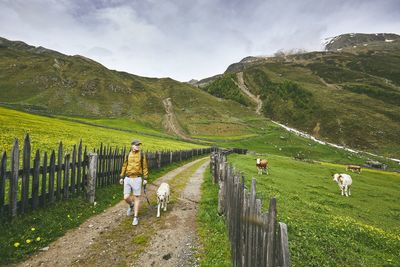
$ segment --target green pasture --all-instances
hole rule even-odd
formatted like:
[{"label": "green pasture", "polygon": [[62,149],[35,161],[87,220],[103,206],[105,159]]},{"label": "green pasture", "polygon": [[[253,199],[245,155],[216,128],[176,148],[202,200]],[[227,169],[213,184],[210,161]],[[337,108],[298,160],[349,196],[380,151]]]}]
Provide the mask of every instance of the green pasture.
[{"label": "green pasture", "polygon": [[340,149],[320,144],[311,140],[297,136],[274,124],[269,123],[265,123],[261,125],[262,127],[262,132],[259,132],[258,135],[253,137],[240,139],[216,139],[217,146],[229,148],[235,147],[248,149],[248,150],[253,152],[254,159],[258,157],[273,155],[278,155],[300,159],[304,161],[318,161],[345,164],[357,164],[363,166],[368,159],[376,160],[387,164],[389,170],[396,170],[400,169],[399,164],[382,157],[376,157],[362,153],[357,154]]},{"label": "green pasture", "polygon": [[361,174],[350,173],[353,179],[352,194],[349,198],[341,196],[338,186],[332,179],[332,174],[338,172],[345,173],[345,165],[311,163],[297,160],[284,156],[268,155],[270,170],[270,175],[258,175],[253,155],[243,155],[231,154],[228,159],[237,169],[243,172],[247,186],[250,186],[251,178],[255,177],[257,184],[257,195],[264,203],[263,209],[267,210],[267,203],[271,197],[277,197],[278,220],[288,224],[289,244],[292,266],[400,266],[400,204],[399,200],[400,184],[400,174],[380,171],[363,169]]},{"label": "green pasture", "polygon": [[[89,150],[99,147],[101,143],[115,147],[130,146],[130,142],[134,139],[140,139],[142,142],[142,149],[151,151],[160,150],[175,150],[197,148],[203,147],[202,146],[172,139],[126,132],[117,130],[103,128],[71,121],[26,113],[2,107],[0,107],[0,151],[5,151],[10,154],[15,137],[19,139],[21,148],[23,139],[28,132],[30,136],[32,149],[32,152],[39,148],[41,152],[57,149],[60,141],[63,143],[64,151],[72,150],[72,146],[79,143],[81,139],[83,143]],[[144,126],[140,126],[138,131],[142,131]],[[122,127],[127,127],[124,123]]]},{"label": "green pasture", "polygon": [[125,131],[129,131],[135,134],[136,133],[148,135],[153,135],[155,136],[176,139],[175,137],[162,133],[162,129],[155,129],[150,125],[146,125],[138,121],[132,119],[124,118],[89,118],[77,117],[59,116],[55,116],[58,118],[91,125],[114,129]]}]

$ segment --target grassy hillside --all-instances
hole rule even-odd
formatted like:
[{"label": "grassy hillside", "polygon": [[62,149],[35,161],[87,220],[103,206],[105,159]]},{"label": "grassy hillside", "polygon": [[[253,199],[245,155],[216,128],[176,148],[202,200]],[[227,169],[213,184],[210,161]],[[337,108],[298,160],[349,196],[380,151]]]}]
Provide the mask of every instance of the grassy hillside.
[{"label": "grassy hillside", "polygon": [[275,155],[268,155],[270,166],[270,175],[257,175],[253,156],[229,155],[229,161],[233,163],[235,167],[243,172],[247,186],[250,186],[251,177],[257,177],[257,197],[266,202],[274,195],[277,199],[278,220],[288,224],[289,246],[292,266],[400,266],[400,230],[398,222],[400,218],[400,206],[398,198],[400,175],[391,173],[365,170],[360,174],[352,174],[353,180],[352,195],[347,198],[341,196],[338,186],[332,179],[332,173],[345,171],[345,166],[329,164],[313,164]]},{"label": "grassy hillside", "polygon": [[[259,95],[263,101],[263,114],[267,117],[285,124],[291,127],[302,130],[327,141],[392,157],[400,157],[400,96],[400,35],[397,39],[391,36],[390,42],[365,37],[359,38],[347,36],[356,40],[358,45],[348,46],[343,37],[336,40],[340,43],[330,42],[338,47],[335,51],[315,52],[292,55],[283,55],[271,58],[259,57],[253,57],[230,66],[227,71],[222,77],[229,77],[238,72],[243,72],[245,84],[254,95]],[[237,88],[226,83],[218,87],[225,92],[229,91],[236,92]],[[221,77],[208,82],[207,87],[212,88],[221,84]],[[220,96],[233,99],[229,94]],[[353,39],[351,44],[355,44]]]},{"label": "grassy hillside", "polygon": [[[171,98],[173,110],[182,129],[188,135],[214,135],[213,123],[223,122],[226,128],[235,129],[236,123],[242,121],[241,116],[254,116],[251,110],[242,105],[238,106],[236,102],[223,100],[210,95],[194,86],[178,82],[168,78],[159,79],[141,77],[123,72],[113,71],[89,59],[79,56],[68,56],[39,47],[33,47],[21,42],[14,42],[0,38],[0,103],[14,108],[42,114],[53,114],[99,120],[117,119],[127,122],[133,121],[159,132],[166,132],[164,123],[166,112],[163,102],[166,98]],[[243,131],[233,131],[227,130],[227,134],[231,135],[242,134]],[[210,123],[210,127],[204,127],[203,121]]]},{"label": "grassy hillside", "polygon": [[[244,148],[262,155],[277,155],[297,159],[306,162],[311,162],[315,161],[338,164],[355,164],[363,166],[365,165],[366,161],[370,159],[382,162],[388,165],[388,170],[393,171],[400,170],[399,164],[383,157],[375,157],[365,153],[353,153],[340,149],[325,145],[322,145],[311,140],[305,139],[287,131],[276,125],[272,125],[265,121],[262,126],[263,130],[263,134],[241,139],[215,140],[218,146],[230,148],[235,147]],[[254,155],[254,159],[259,156]]]},{"label": "grassy hillside", "polygon": [[202,89],[215,96],[227,99],[230,99],[235,101],[246,106],[251,106],[251,101],[242,93],[236,83],[237,81],[236,75],[233,73],[228,73],[221,76],[216,79],[211,83],[207,84]]},{"label": "grassy hillside", "polygon": [[145,135],[123,131],[108,129],[79,123],[66,120],[36,115],[0,107],[0,152],[5,151],[9,154],[11,150],[14,138],[18,138],[21,143],[26,133],[29,133],[31,139],[32,151],[37,149],[49,151],[58,147],[58,143],[62,140],[65,149],[72,149],[72,145],[78,144],[80,140],[90,149],[99,147],[100,143],[118,147],[129,146],[132,139],[139,139],[142,141],[144,150],[157,150],[170,149],[174,150],[201,147],[205,147],[196,144],[188,143],[169,138]]}]

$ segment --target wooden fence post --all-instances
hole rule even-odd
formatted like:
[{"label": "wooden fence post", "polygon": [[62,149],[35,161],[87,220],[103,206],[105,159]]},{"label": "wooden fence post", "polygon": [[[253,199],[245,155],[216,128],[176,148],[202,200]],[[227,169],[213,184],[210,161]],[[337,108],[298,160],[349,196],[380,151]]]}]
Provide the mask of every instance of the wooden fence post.
[{"label": "wooden fence post", "polygon": [[82,186],[82,172],[81,168],[82,164],[82,141],[81,139],[78,147],[78,151],[77,162],[78,160],[77,167],[77,192],[80,193]]},{"label": "wooden fence post", "polygon": [[271,198],[269,205],[268,218],[268,229],[266,253],[266,259],[267,267],[274,266],[274,254],[275,250],[276,230],[276,200],[275,198]]},{"label": "wooden fence post", "polygon": [[21,213],[24,213],[28,207],[29,190],[30,178],[30,166],[31,148],[29,136],[29,134],[26,134],[24,141],[23,154],[23,169],[21,187]]},{"label": "wooden fence post", "polygon": [[62,176],[62,153],[63,149],[62,142],[60,142],[59,145],[57,157],[57,175],[56,192],[56,196],[57,200],[61,200],[61,194]]},{"label": "wooden fence post", "polygon": [[289,253],[288,240],[287,227],[285,223],[283,223],[279,222],[277,246],[277,253],[276,257],[277,263],[276,261],[276,266],[290,266],[290,258]]},{"label": "wooden fence post", "polygon": [[18,182],[19,160],[19,146],[18,139],[15,139],[11,155],[11,169],[10,190],[9,200],[10,206],[10,213],[13,218],[17,215],[17,202],[18,186]]},{"label": "wooden fence post", "polygon": [[42,181],[41,185],[42,185],[41,191],[40,204],[42,207],[45,205],[46,199],[46,194],[47,176],[47,152],[44,152],[43,159],[42,177]]},{"label": "wooden fence post", "polygon": [[53,149],[52,152],[50,156],[49,177],[49,183],[48,187],[49,197],[49,201],[50,203],[54,202],[54,193],[55,175],[55,152]]},{"label": "wooden fence post", "polygon": [[76,146],[74,143],[73,148],[71,164],[71,186],[70,184],[71,189],[71,193],[74,194],[75,194],[76,186],[76,180],[75,182],[76,174],[76,156],[77,152],[76,150]]},{"label": "wooden fence post", "polygon": [[39,150],[36,150],[36,154],[35,154],[33,171],[32,180],[32,209],[36,209],[38,207],[39,201],[39,185],[40,165],[40,157]]},{"label": "wooden fence post", "polygon": [[95,197],[96,178],[97,172],[97,154],[95,153],[89,153],[88,157],[89,159],[88,165],[87,182],[87,186],[86,191],[87,195],[87,199],[89,203],[94,203]]},{"label": "wooden fence post", "polygon": [[223,174],[219,177],[218,182],[219,187],[218,200],[218,214],[221,215],[225,214],[226,216],[226,197],[229,197],[225,195],[226,191],[226,184],[225,174],[227,167],[227,162],[222,162],[221,165],[222,165],[221,168],[223,172]]},{"label": "wooden fence post", "polygon": [[64,173],[63,190],[63,197],[64,199],[69,198],[69,188],[70,184],[69,179],[70,161],[70,154],[66,154],[64,158]]}]

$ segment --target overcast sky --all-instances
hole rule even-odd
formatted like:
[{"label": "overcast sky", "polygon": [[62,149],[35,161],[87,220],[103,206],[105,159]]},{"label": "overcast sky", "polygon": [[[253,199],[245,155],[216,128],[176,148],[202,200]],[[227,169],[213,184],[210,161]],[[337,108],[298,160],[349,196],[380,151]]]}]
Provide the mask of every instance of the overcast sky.
[{"label": "overcast sky", "polygon": [[70,55],[80,54],[95,60],[109,68],[149,77],[169,77],[182,81],[205,78],[225,71],[229,64],[236,62],[249,55],[271,55],[279,49],[293,49],[320,50],[322,39],[345,33],[356,32],[370,33],[387,32],[400,34],[400,0],[232,0],[91,0],[0,0],[0,36],[12,40],[20,40],[35,46],[42,46]]}]

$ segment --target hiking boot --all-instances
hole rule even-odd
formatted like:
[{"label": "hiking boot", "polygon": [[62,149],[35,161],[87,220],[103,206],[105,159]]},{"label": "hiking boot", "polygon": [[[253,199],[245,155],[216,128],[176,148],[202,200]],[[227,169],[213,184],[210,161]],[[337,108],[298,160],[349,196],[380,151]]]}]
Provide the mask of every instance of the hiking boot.
[{"label": "hiking boot", "polygon": [[138,225],[138,221],[139,222],[137,217],[134,217],[132,224],[133,225],[135,226]]},{"label": "hiking boot", "polygon": [[133,214],[134,208],[134,204],[130,205],[127,211],[127,216],[131,216]]}]

